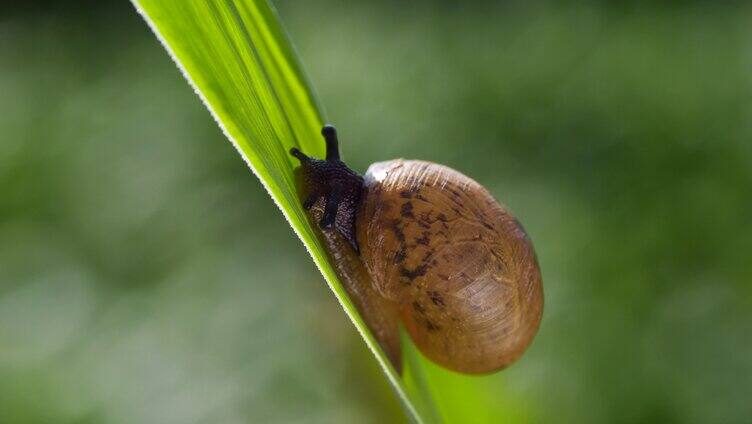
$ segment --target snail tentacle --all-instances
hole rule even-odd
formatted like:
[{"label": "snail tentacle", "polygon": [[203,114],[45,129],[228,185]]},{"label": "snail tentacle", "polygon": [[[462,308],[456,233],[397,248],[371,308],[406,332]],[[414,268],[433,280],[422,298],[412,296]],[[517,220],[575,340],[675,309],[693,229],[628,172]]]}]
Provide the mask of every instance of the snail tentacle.
[{"label": "snail tentacle", "polygon": [[326,144],[326,161],[340,160],[339,152],[337,135],[336,128],[331,125],[325,125],[322,129],[321,133],[324,137]]}]

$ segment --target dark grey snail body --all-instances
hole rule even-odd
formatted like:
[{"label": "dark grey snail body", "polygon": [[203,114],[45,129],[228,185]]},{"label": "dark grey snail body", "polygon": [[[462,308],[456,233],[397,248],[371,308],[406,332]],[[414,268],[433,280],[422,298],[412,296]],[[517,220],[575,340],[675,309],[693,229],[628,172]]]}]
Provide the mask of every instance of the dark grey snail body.
[{"label": "dark grey snail body", "polygon": [[542,314],[543,298],[540,272],[531,241],[518,221],[481,186],[463,174],[441,165],[420,161],[393,160],[372,165],[362,179],[339,160],[336,131],[328,125],[321,131],[327,142],[327,160],[310,159],[295,148],[290,152],[302,162],[299,171],[304,205],[319,222],[325,242],[342,281],[364,319],[397,369],[402,367],[398,331],[401,322],[424,355],[449,369],[467,373],[487,373],[506,367],[523,353],[537,332]]}]

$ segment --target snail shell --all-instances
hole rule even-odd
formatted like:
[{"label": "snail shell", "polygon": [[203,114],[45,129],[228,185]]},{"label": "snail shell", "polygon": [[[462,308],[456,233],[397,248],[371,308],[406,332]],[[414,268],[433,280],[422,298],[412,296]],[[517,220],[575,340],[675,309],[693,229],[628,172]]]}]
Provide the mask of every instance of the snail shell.
[{"label": "snail shell", "polygon": [[535,254],[529,238],[518,221],[479,184],[462,174],[442,165],[420,161],[393,160],[372,165],[365,176],[365,196],[356,223],[357,237],[361,245],[361,256],[374,285],[382,296],[397,302],[401,321],[422,353],[434,361],[452,370],[468,373],[486,373],[503,368],[520,356],[533,339],[541,320],[543,300],[541,278]]},{"label": "snail shell", "polygon": [[401,352],[399,342],[399,323],[403,325],[420,351],[433,361],[451,370],[467,373],[489,373],[506,367],[521,355],[530,344],[540,324],[543,302],[541,275],[532,243],[520,223],[477,182],[450,168],[430,162],[400,159],[373,164],[362,179],[339,160],[336,133],[331,126],[321,130],[327,141],[327,160],[310,159],[295,148],[290,152],[303,163],[297,170],[301,197],[312,218],[320,223],[321,235],[342,282],[362,317],[397,370],[401,370]]}]

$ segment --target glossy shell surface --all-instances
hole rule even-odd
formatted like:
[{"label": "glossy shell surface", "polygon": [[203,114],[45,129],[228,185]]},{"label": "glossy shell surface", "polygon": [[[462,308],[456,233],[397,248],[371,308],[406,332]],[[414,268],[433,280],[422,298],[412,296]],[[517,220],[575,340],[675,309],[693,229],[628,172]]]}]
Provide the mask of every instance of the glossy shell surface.
[{"label": "glossy shell surface", "polygon": [[376,291],[385,298],[395,302],[402,322],[421,352],[434,361],[452,370],[468,373],[487,373],[503,368],[520,356],[533,339],[541,319],[543,304],[541,276],[531,241],[518,221],[484,188],[468,177],[448,167],[424,161],[394,160],[373,164],[365,175],[365,199],[358,212],[356,225],[357,237],[361,247],[361,257]]}]

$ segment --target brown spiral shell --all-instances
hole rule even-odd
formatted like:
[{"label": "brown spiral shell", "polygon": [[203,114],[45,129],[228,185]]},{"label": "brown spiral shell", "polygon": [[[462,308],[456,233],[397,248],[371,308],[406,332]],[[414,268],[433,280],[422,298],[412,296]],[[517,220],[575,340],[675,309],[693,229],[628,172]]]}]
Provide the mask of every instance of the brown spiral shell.
[{"label": "brown spiral shell", "polygon": [[382,296],[397,303],[400,319],[421,352],[432,360],[452,370],[468,373],[487,373],[503,368],[520,356],[533,339],[541,320],[543,303],[541,276],[531,241],[518,221],[481,186],[469,177],[442,165],[422,161],[394,160],[371,165],[365,176],[365,197],[357,215],[356,228],[363,262],[376,291]]}]

